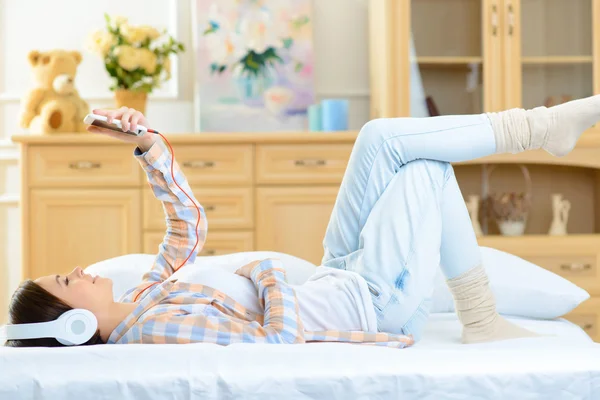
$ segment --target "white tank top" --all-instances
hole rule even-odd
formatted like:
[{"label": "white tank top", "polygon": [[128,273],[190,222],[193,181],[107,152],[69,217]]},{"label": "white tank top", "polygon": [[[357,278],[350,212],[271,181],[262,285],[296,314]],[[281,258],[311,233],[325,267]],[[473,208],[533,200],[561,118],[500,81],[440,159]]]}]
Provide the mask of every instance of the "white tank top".
[{"label": "white tank top", "polygon": [[[324,267],[319,267],[313,275],[303,285],[291,285],[294,289],[298,298],[300,317],[306,331],[318,331],[329,330],[377,332],[377,325],[376,316],[366,282],[361,276],[353,272]],[[219,290],[235,300],[245,307],[254,312],[262,314],[264,311],[259,302],[257,290],[252,282],[248,279],[233,273],[222,267],[195,267],[191,265],[178,271],[172,276],[184,282],[200,284]]]}]

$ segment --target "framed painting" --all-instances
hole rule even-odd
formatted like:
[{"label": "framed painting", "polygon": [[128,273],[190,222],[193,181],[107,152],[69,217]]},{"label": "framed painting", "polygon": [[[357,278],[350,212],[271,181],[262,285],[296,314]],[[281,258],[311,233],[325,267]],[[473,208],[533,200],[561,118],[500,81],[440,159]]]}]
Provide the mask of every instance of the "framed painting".
[{"label": "framed painting", "polygon": [[206,132],[293,131],[307,130],[307,108],[315,102],[314,79],[314,57],[312,37],[312,0],[192,0],[195,60],[195,117],[197,130]]}]

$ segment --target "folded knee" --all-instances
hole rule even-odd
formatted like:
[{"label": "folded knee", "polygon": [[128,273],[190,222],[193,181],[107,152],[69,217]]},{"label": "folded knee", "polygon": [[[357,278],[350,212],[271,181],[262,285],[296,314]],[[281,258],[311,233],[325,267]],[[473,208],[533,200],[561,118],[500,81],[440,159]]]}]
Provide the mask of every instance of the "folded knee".
[{"label": "folded knee", "polygon": [[450,177],[454,176],[454,171],[452,165],[446,162],[431,160],[416,160],[403,166],[407,171],[418,175],[422,178],[430,181],[440,187],[443,187]]},{"label": "folded knee", "polygon": [[449,162],[436,161],[428,160],[429,163],[433,172],[432,172],[436,177],[438,181],[443,187],[448,180],[448,179],[454,175],[454,171],[452,166]]},{"label": "folded knee", "polygon": [[386,138],[389,133],[386,127],[388,126],[387,119],[379,118],[381,119],[375,119],[368,122],[362,127],[357,138],[356,145],[359,146],[370,146],[374,145],[378,147],[384,142]]},{"label": "folded knee", "polygon": [[369,121],[362,126],[360,133],[366,135],[375,133],[383,131],[385,129],[384,126],[388,124],[386,123],[387,119],[383,118],[377,118],[379,119],[374,119]]}]

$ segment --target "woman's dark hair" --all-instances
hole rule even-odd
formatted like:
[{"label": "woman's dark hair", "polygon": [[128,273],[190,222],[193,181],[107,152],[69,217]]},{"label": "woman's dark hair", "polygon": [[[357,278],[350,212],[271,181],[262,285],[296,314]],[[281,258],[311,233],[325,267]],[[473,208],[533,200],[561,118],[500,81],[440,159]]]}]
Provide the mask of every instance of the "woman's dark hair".
[{"label": "woman's dark hair", "polygon": [[[43,288],[38,284],[31,280],[25,280],[17,289],[12,296],[9,308],[9,324],[39,323],[52,321],[57,319],[64,313],[73,309],[66,303]],[[7,340],[4,346],[13,347],[59,347],[64,346],[54,338],[38,338],[40,339]],[[93,337],[83,345],[89,345],[104,344],[100,336],[100,332],[97,330]]]}]

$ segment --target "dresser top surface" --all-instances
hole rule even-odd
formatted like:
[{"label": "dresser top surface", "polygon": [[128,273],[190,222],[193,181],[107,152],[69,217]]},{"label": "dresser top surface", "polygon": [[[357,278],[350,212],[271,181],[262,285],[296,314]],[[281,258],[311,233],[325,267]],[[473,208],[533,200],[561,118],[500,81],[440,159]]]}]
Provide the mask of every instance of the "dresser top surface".
[{"label": "dresser top surface", "polygon": [[[180,143],[199,144],[228,144],[291,143],[353,143],[358,135],[358,131],[346,131],[342,132],[271,132],[231,133],[195,133],[165,134],[171,143],[176,144]],[[77,134],[35,135],[16,135],[12,137],[13,142],[28,144],[46,144],[50,145],[63,144],[120,144],[121,142],[103,136],[87,133]]]},{"label": "dresser top surface", "polygon": [[[171,144],[175,145],[311,145],[353,145],[358,135],[358,131],[346,131],[344,132],[288,132],[224,133],[197,133],[165,134]],[[600,169],[600,129],[592,129],[583,134],[574,150],[565,157],[554,157],[542,150],[530,151],[517,154],[496,154],[482,158],[457,164],[530,164],[556,165]],[[30,147],[37,148],[49,146],[125,145],[132,145],[103,136],[86,133],[78,134],[36,135],[18,135],[11,137],[14,142],[22,144],[24,148]]]}]

